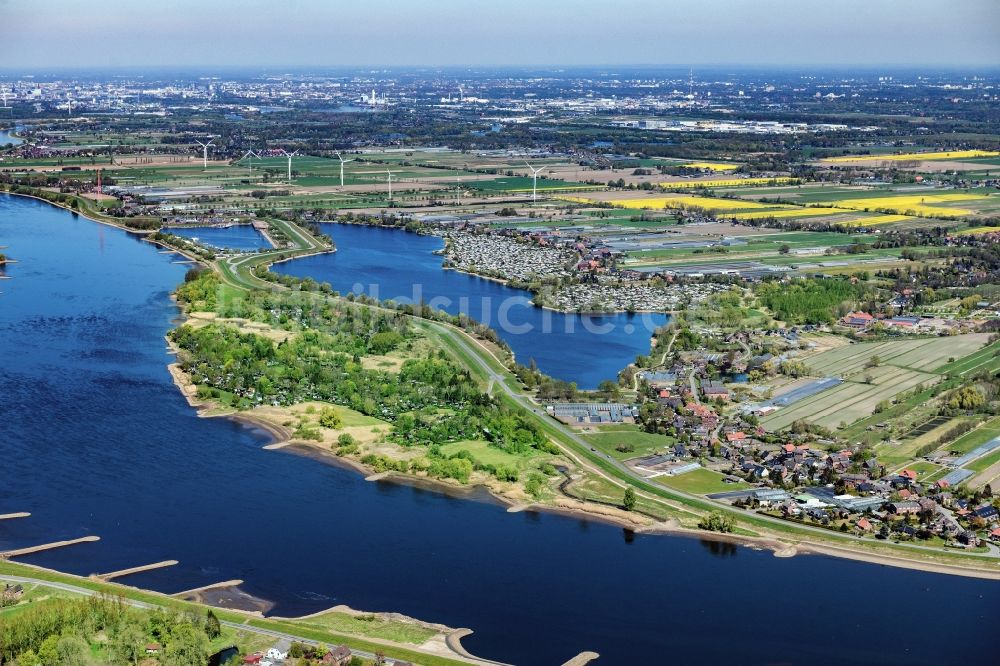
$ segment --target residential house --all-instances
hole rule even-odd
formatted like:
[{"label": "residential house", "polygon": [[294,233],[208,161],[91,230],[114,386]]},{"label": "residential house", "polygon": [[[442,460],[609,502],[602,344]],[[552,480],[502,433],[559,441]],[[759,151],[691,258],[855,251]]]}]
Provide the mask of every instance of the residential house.
[{"label": "residential house", "polygon": [[1000,519],[1000,511],[995,507],[989,504],[981,506],[972,511],[972,515],[981,519],[990,524],[995,523]]},{"label": "residential house", "polygon": [[840,320],[840,324],[858,331],[866,330],[873,323],[875,319],[872,315],[860,311],[858,312],[851,312],[846,315]]},{"label": "residential house", "polygon": [[901,501],[897,502],[892,502],[887,505],[890,512],[896,515],[917,515],[920,511],[920,504],[915,501]]},{"label": "residential house", "polygon": [[347,646],[339,645],[334,648],[323,657],[321,663],[336,666],[345,666],[350,662],[352,655],[352,651]]}]

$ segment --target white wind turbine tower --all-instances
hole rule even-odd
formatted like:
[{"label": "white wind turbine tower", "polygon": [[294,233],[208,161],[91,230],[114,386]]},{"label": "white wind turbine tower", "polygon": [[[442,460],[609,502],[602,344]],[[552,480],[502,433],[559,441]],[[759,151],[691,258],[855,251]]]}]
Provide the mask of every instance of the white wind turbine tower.
[{"label": "white wind turbine tower", "polygon": [[248,162],[249,174],[253,175],[252,174],[252,158],[256,157],[260,158],[260,155],[256,153],[252,150],[249,150],[240,158],[240,162],[245,159],[250,158]]},{"label": "white wind turbine tower", "polygon": [[388,176],[388,189],[389,201],[392,201],[392,174],[390,170],[386,168],[386,172]]},{"label": "white wind turbine tower", "polygon": [[195,142],[202,146],[203,150],[203,168],[207,171],[207,164],[208,148],[213,145],[213,140],[209,140],[206,144],[196,140]]},{"label": "white wind turbine tower", "polygon": [[538,168],[537,170],[525,161],[526,165],[532,173],[533,183],[532,198],[532,202],[535,203],[537,198],[537,175],[546,169],[543,167]]},{"label": "white wind turbine tower", "polygon": [[344,186],[344,167],[345,163],[351,162],[355,160],[344,160],[341,155],[339,151],[334,151],[340,161],[340,187],[343,188]]},{"label": "white wind turbine tower", "polygon": [[461,177],[457,177],[457,196],[458,204],[461,205],[462,188],[461,181]]},{"label": "white wind turbine tower", "polygon": [[292,161],[292,157],[298,154],[298,150],[289,153],[283,149],[281,151],[283,155],[287,157],[287,178],[290,183],[292,179],[291,170]]}]

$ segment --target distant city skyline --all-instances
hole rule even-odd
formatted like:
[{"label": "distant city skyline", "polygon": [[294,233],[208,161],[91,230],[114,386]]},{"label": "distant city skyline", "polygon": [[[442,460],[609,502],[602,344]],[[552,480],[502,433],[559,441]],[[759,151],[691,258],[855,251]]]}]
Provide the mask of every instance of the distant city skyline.
[{"label": "distant city skyline", "polygon": [[1000,3],[995,0],[960,0],[948,3],[931,0],[840,0],[831,3],[814,0],[716,0],[699,3],[647,0],[620,3],[592,0],[508,0],[490,3],[455,0],[367,0],[363,2],[295,0],[279,3],[261,0],[177,1],[163,2],[56,0],[40,4],[30,0],[0,0],[3,24],[2,69],[73,67],[304,67],[545,65],[550,66],[597,65],[865,65],[1000,66]]}]

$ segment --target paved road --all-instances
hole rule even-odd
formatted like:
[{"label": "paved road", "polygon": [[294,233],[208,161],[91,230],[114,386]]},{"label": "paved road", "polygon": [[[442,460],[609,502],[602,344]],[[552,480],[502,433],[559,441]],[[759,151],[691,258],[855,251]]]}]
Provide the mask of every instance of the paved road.
[{"label": "paved road", "polygon": [[701,401],[698,388],[696,384],[695,375],[695,370],[692,368],[689,374],[688,378],[692,396],[697,404],[701,404]]}]

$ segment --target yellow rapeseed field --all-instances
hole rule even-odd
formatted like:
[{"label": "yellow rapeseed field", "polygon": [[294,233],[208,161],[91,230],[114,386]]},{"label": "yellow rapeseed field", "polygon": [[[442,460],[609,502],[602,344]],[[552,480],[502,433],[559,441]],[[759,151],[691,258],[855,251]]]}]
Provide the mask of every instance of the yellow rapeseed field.
[{"label": "yellow rapeseed field", "polygon": [[660,186],[669,189],[708,187],[735,187],[768,184],[786,184],[793,180],[788,177],[776,177],[770,178],[722,179],[698,181],[685,181],[663,182],[659,183]]},{"label": "yellow rapeseed field", "polygon": [[982,195],[954,193],[950,194],[937,194],[907,195],[854,199],[846,199],[824,203],[820,205],[857,210],[888,211],[898,214],[920,215],[932,217],[962,216],[973,214],[971,210],[959,208],[950,208],[931,205],[960,201],[980,201],[988,198]]},{"label": "yellow rapeseed field", "polygon": [[[710,210],[726,210],[759,209],[772,207],[753,201],[708,198],[689,195],[677,195],[675,196],[649,197],[639,198],[609,200],[604,202],[617,207],[633,209],[656,209],[690,207],[695,207]],[[570,198],[570,200],[586,203],[594,203],[594,201],[582,198]]]},{"label": "yellow rapeseed field", "polygon": [[804,217],[820,216],[838,214],[843,214],[843,211],[828,208],[800,207],[786,209],[769,211],[758,211],[743,213],[736,213],[731,216],[740,219],[758,219],[772,217],[777,218]]},{"label": "yellow rapeseed field", "polygon": [[886,160],[893,161],[926,160],[956,160],[966,158],[989,157],[1000,156],[1000,152],[977,150],[965,150],[963,151],[947,151],[876,155],[867,155],[847,156],[826,158],[821,161],[829,163],[864,161],[882,161]]},{"label": "yellow rapeseed field", "polygon": [[880,215],[865,217],[843,222],[838,226],[851,227],[866,227],[899,222],[911,219],[908,215],[890,214],[888,215]]},{"label": "yellow rapeseed field", "polygon": [[742,165],[734,164],[707,162],[693,162],[680,165],[687,168],[702,169],[706,169],[714,171],[729,171],[738,169]]},{"label": "yellow rapeseed field", "polygon": [[974,235],[992,233],[1000,233],[1000,227],[990,226],[980,226],[959,231],[956,235]]}]

